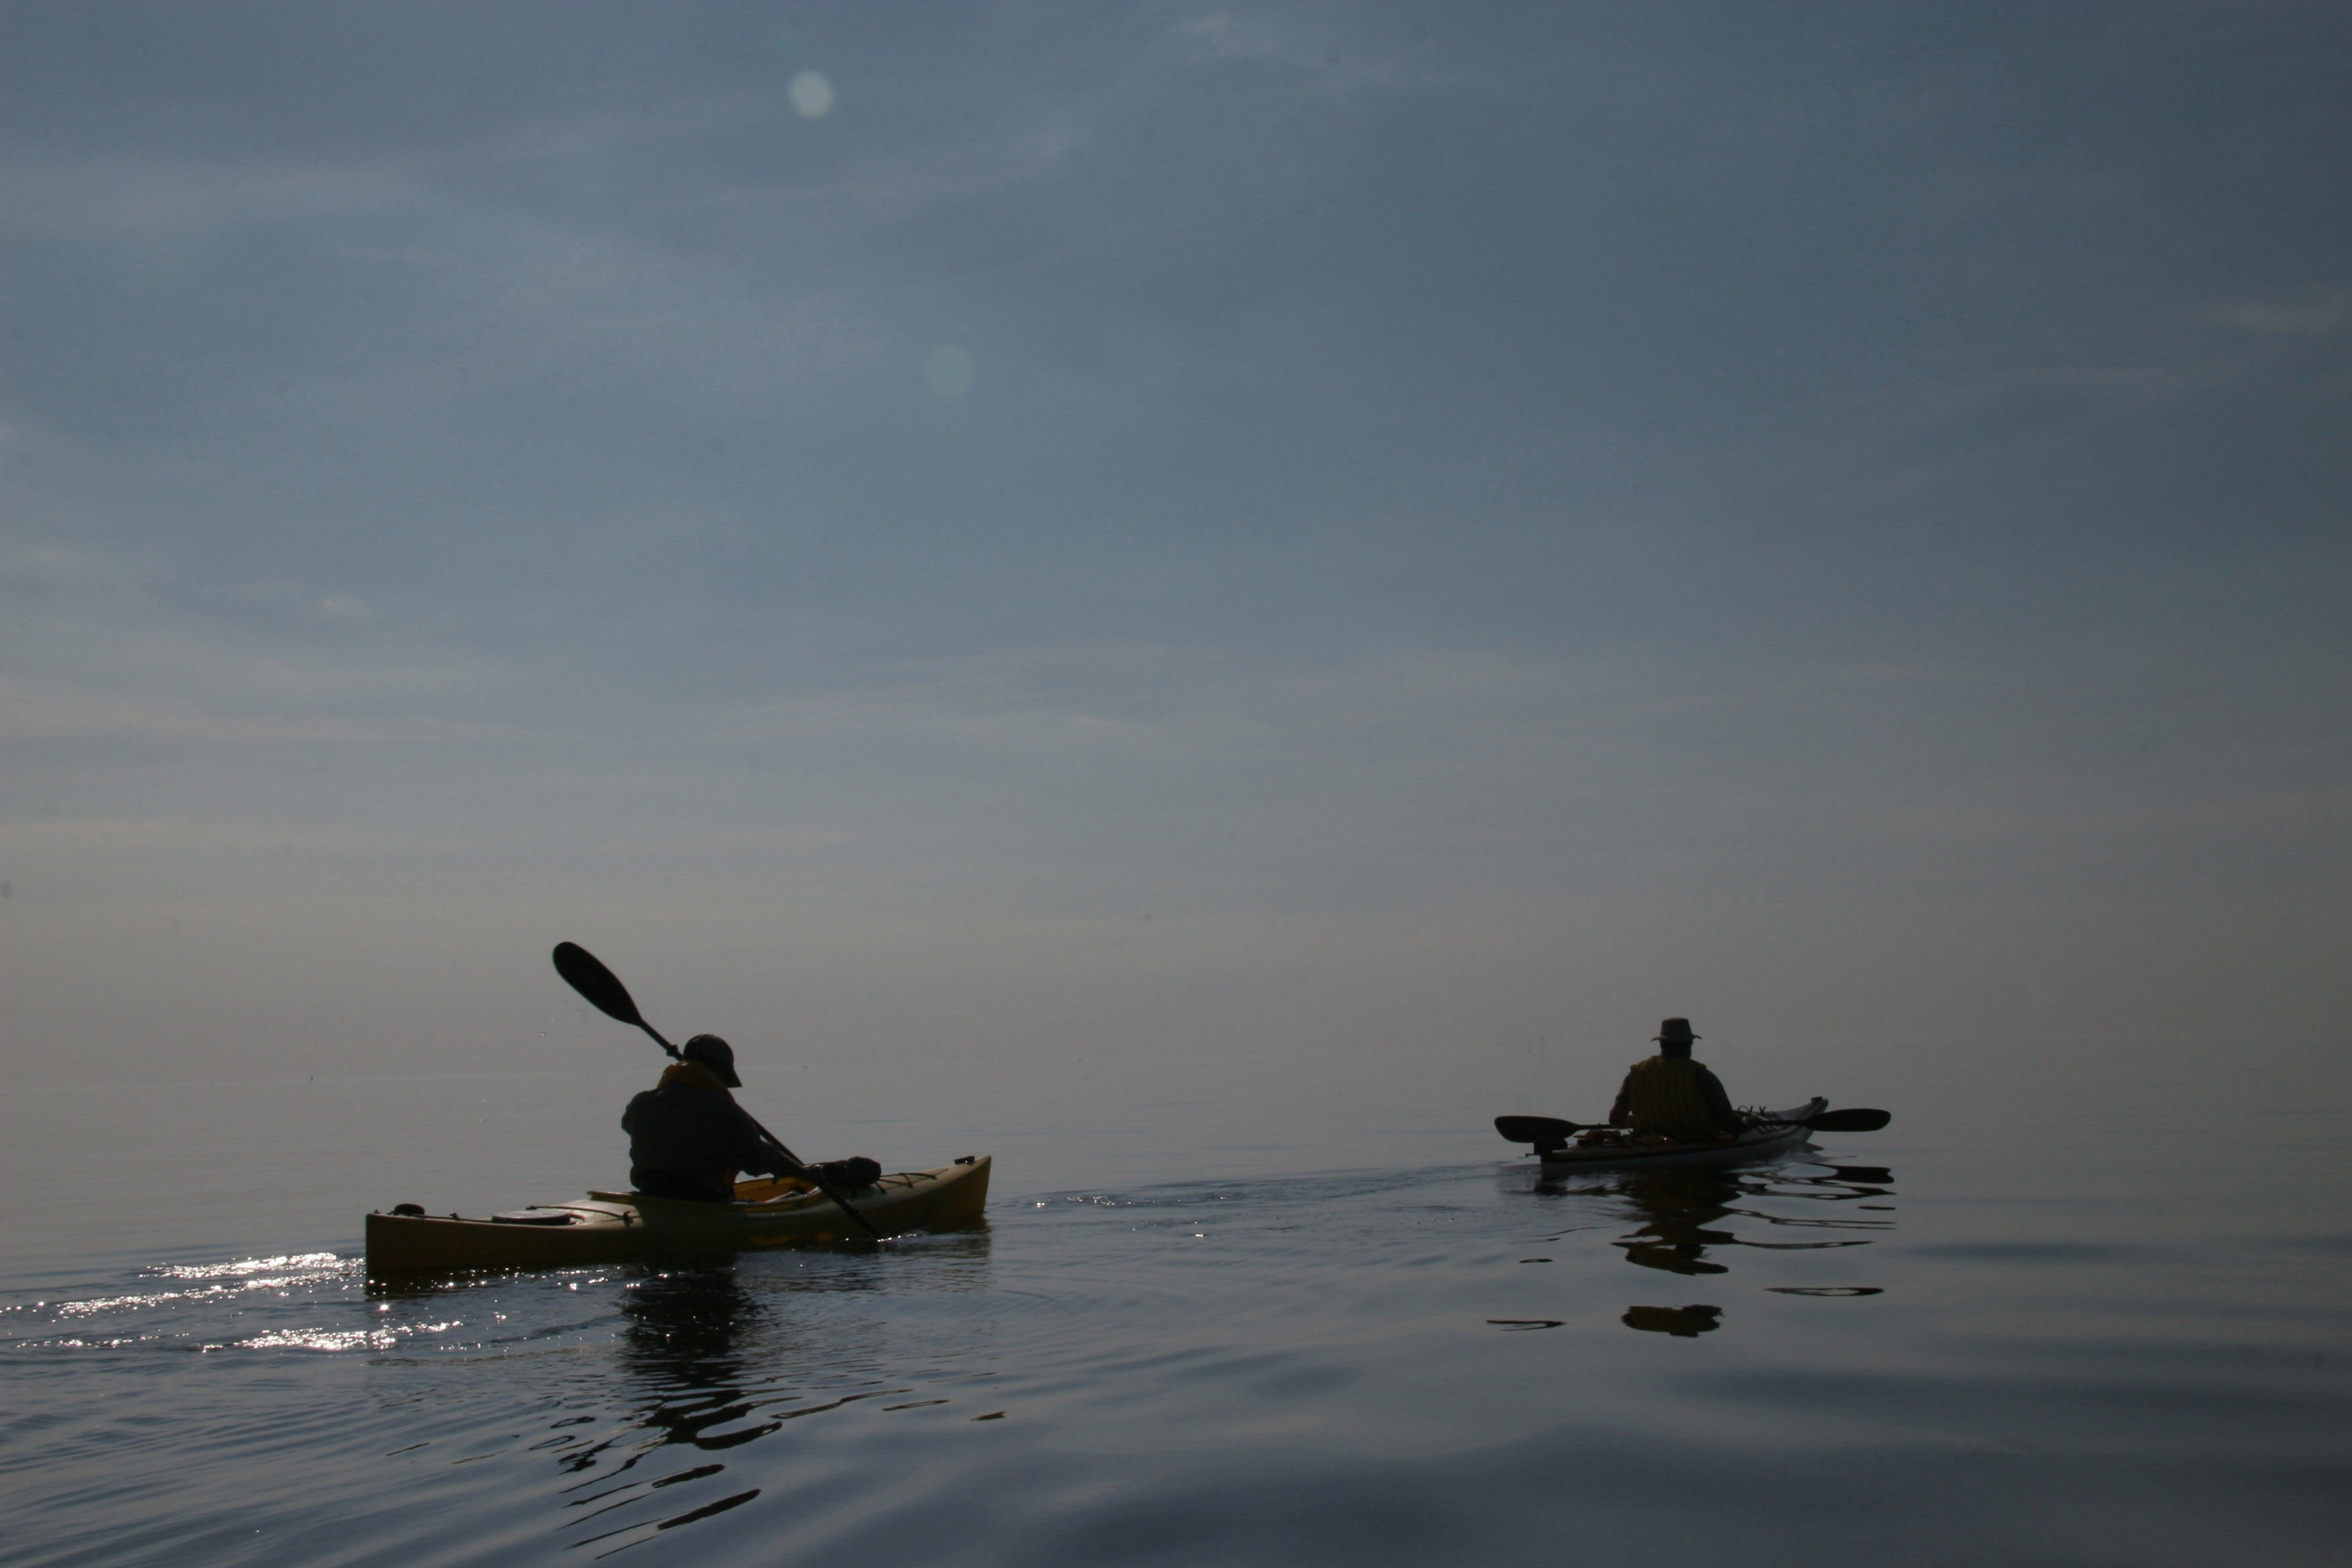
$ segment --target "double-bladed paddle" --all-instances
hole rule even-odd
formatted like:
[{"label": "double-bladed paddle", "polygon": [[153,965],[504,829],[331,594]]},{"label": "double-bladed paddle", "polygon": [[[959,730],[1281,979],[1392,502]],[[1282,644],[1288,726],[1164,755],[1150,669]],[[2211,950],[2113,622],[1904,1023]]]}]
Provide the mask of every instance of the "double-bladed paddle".
[{"label": "double-bladed paddle", "polygon": [[[682,1053],[643,1018],[628,992],[614,973],[585,949],[566,941],[554,947],[551,958],[558,973],[585,1000],[610,1017],[645,1030],[673,1059],[683,1060]],[[876,1240],[883,1239],[878,1229],[819,1175],[814,1168],[799,1160],[782,1142],[745,1113],[747,1121],[773,1151],[800,1170],[800,1173]]]},{"label": "double-bladed paddle", "polygon": [[1811,1131],[1839,1132],[1865,1132],[1882,1130],[1891,1122],[1891,1112],[1880,1109],[1849,1108],[1839,1110],[1826,1110],[1811,1117],[1795,1119],[1792,1124],[1804,1126]]},{"label": "double-bladed paddle", "polygon": [[[1577,1123],[1555,1118],[1522,1115],[1503,1115],[1495,1119],[1496,1129],[1508,1142],[1531,1143],[1563,1142],[1577,1132],[1600,1125]],[[1880,1131],[1890,1123],[1891,1113],[1883,1110],[1856,1108],[1841,1110],[1826,1110],[1809,1117],[1792,1119],[1780,1124],[1801,1126],[1816,1131],[1859,1132]]]}]

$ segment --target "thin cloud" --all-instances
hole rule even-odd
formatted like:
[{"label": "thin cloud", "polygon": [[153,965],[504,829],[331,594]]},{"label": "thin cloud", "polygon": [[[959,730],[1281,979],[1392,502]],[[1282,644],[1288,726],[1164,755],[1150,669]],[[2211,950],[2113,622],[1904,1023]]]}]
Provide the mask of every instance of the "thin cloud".
[{"label": "thin cloud", "polygon": [[1190,65],[1241,63],[1281,69],[1312,92],[1337,97],[1407,85],[1423,85],[1399,59],[1367,54],[1360,43],[1351,47],[1331,29],[1310,29],[1277,14],[1222,12],[1185,18],[1171,26],[1164,37],[1168,55]]},{"label": "thin cloud", "polygon": [[2334,333],[2352,321],[2352,294],[2337,294],[2298,304],[2242,300],[2216,307],[2210,311],[2210,320],[2219,324],[2264,335],[2315,337]]},{"label": "thin cloud", "polygon": [[[16,742],[72,737],[126,737],[203,742],[287,744],[325,742],[373,745],[434,744],[520,732],[511,726],[428,716],[372,718],[324,717],[294,718],[208,711],[193,702],[129,698],[74,685],[0,675],[0,741]],[[255,701],[257,691],[272,686],[317,700],[337,684],[333,677],[280,669],[261,688],[241,682],[232,687],[242,705]],[[360,682],[380,692],[383,688],[380,678]]]},{"label": "thin cloud", "polygon": [[[376,215],[415,207],[426,194],[410,181],[380,167],[290,158],[234,161],[179,158],[166,153],[28,154],[20,150],[0,164],[0,235],[96,245],[148,240],[184,244],[210,232],[242,225]],[[148,252],[152,266],[170,266],[169,253]]]}]

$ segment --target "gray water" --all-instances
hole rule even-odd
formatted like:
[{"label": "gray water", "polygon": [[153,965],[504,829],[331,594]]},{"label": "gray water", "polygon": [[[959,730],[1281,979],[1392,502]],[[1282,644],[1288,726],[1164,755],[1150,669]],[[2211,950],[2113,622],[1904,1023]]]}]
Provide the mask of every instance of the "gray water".
[{"label": "gray water", "polygon": [[370,1284],[359,1264],[360,1215],[404,1199],[468,1212],[568,1196],[616,1177],[618,1107],[647,1072],[15,1090],[5,1097],[11,1216],[0,1318],[7,1556],[15,1564],[588,1563],[611,1554],[698,1563],[1297,1563],[2312,1564],[2342,1563],[2352,1520],[2344,1091],[2309,1064],[2264,1082],[2180,1063],[2116,1082],[2053,1080],[2029,1052],[1910,1074],[1910,1103],[1812,1081],[1732,1087],[1739,1098],[1887,1102],[1895,1122],[1754,1169],[1545,1181],[1485,1125],[1496,1110],[1591,1114],[1609,1084],[1571,1095],[1557,1063],[1508,1089],[1496,1074],[1205,1054],[1192,1060],[1073,1061],[1016,1079],[904,1061],[754,1075],[745,1100],[814,1157],[863,1151],[901,1167],[984,1151],[999,1161],[985,1223],[871,1248],[777,1253],[698,1268],[594,1267],[404,1289]]}]

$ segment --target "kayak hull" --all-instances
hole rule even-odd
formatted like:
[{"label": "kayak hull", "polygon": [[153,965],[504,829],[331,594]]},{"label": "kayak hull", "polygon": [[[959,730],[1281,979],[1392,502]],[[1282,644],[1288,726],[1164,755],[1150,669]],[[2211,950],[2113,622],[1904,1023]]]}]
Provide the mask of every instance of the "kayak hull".
[{"label": "kayak hull", "polygon": [[[699,1203],[597,1191],[569,1204],[535,1205],[512,1216],[495,1219],[373,1213],[366,1219],[366,1268],[373,1277],[537,1268],[730,1252],[863,1239],[866,1234],[832,1201],[801,1181],[777,1177],[738,1183],[734,1204]],[[850,1206],[886,1236],[950,1225],[981,1215],[986,1203],[992,1160],[972,1155],[936,1169],[887,1174],[849,1197]]]},{"label": "kayak hull", "polygon": [[1538,1155],[1547,1176],[1580,1171],[1608,1171],[1745,1163],[1787,1152],[1808,1142],[1811,1131],[1799,1122],[1825,1110],[1828,1101],[1818,1098],[1803,1105],[1769,1113],[1769,1119],[1729,1141],[1649,1145],[1572,1145]]}]

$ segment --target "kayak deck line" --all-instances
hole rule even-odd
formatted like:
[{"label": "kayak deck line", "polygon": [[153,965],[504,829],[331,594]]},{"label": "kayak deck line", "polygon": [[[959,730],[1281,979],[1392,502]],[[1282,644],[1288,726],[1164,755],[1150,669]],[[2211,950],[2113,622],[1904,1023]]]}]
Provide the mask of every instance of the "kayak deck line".
[{"label": "kayak deck line", "polygon": [[[736,1184],[736,1200],[723,1205],[592,1190],[584,1199],[483,1217],[376,1212],[366,1218],[366,1267],[370,1275],[440,1274],[747,1250],[866,1239],[835,1201],[796,1178],[763,1178]],[[940,1168],[888,1173],[848,1196],[850,1207],[886,1235],[953,1225],[983,1212],[992,1162],[986,1155],[967,1155]]]},{"label": "kayak deck line", "polygon": [[[831,1200],[813,1184],[800,1178],[787,1176],[737,1182],[736,1197],[730,1206],[747,1214],[769,1215],[821,1205],[831,1206]],[[934,1173],[927,1172],[884,1173],[856,1194],[910,1191]],[[641,1194],[591,1189],[589,1198],[635,1207],[649,1204],[687,1203],[698,1210],[711,1206],[688,1200],[652,1198]],[[853,1206],[863,1212],[866,1204],[853,1194]],[[535,1207],[576,1207],[581,1205],[531,1205]]]}]

